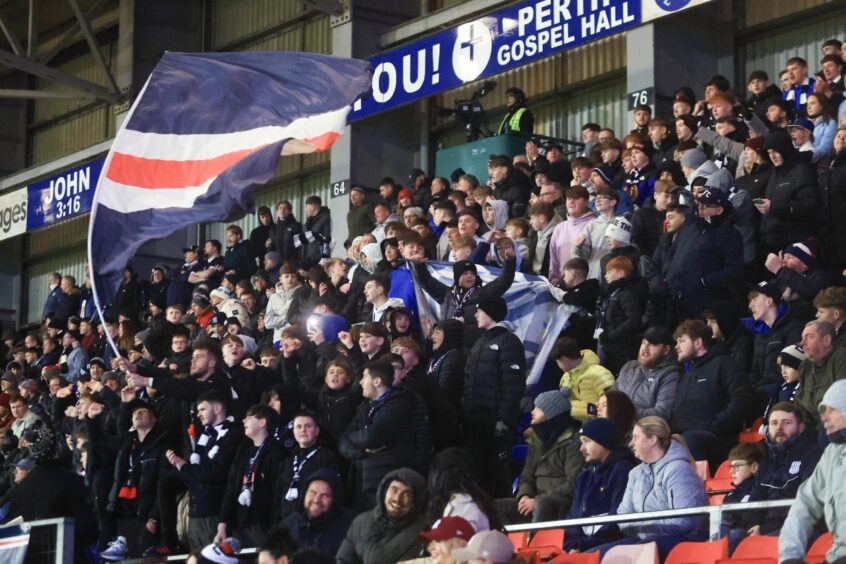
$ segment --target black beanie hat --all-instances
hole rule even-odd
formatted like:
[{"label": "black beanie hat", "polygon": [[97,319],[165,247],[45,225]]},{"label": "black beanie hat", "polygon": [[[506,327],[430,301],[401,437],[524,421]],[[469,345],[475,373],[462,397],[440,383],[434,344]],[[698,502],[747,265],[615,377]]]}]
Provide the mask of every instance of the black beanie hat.
[{"label": "black beanie hat", "polygon": [[464,325],[460,320],[452,319],[446,319],[436,324],[435,328],[441,330],[444,335],[444,342],[440,350],[443,351],[462,348],[463,344],[464,329]]},{"label": "black beanie hat", "polygon": [[493,320],[498,323],[504,320],[507,314],[508,309],[505,301],[503,298],[496,296],[480,297],[477,304],[477,308],[481,310],[489,316]]},{"label": "black beanie hat", "polygon": [[453,267],[454,275],[454,281],[457,283],[460,277],[463,273],[467,271],[471,271],[478,276],[477,271],[476,265],[474,263],[465,260],[456,262]]}]

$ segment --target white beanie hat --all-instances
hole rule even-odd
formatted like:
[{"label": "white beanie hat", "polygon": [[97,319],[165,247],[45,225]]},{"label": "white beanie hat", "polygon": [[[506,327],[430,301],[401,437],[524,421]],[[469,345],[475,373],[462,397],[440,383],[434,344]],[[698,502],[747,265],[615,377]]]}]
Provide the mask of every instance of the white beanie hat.
[{"label": "white beanie hat", "polygon": [[626,244],[630,244],[631,240],[631,231],[632,227],[630,222],[624,217],[618,216],[606,227],[605,234],[608,237]]}]

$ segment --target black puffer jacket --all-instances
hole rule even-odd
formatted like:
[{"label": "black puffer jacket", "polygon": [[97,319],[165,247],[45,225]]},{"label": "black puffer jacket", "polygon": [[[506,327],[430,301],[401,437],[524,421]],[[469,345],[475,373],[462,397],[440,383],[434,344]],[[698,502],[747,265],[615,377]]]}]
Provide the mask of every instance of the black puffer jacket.
[{"label": "black puffer jacket", "polygon": [[526,175],[515,168],[511,168],[506,177],[495,184],[494,192],[496,199],[505,201],[509,206],[509,217],[521,217],[525,216],[527,209],[532,187],[531,181]]},{"label": "black puffer jacket", "polygon": [[283,263],[297,259],[298,254],[294,242],[302,233],[302,226],[295,218],[292,213],[281,219],[271,227],[270,234],[270,238],[275,249],[280,255]]},{"label": "black puffer jacket", "polygon": [[[357,516],[353,521],[336,555],[336,564],[391,564],[417,557],[424,546],[418,537],[419,533],[425,529],[429,523],[425,520],[426,496],[426,483],[424,477],[409,468],[400,468],[385,475],[379,484],[376,496],[376,506],[371,510]],[[400,481],[410,488],[412,497],[411,508],[407,513],[396,519],[389,518],[385,508],[385,495],[392,481]]]},{"label": "black puffer jacket", "polygon": [[[373,492],[386,474],[408,464],[414,458],[415,434],[411,424],[411,417],[413,406],[407,395],[394,389],[384,399],[363,402],[358,406],[355,417],[341,438],[339,444],[339,450],[342,456],[353,463],[353,473],[356,492]],[[380,449],[377,453],[366,451]]]},{"label": "black puffer jacket", "polygon": [[644,205],[639,208],[632,214],[631,221],[631,241],[643,254],[651,256],[653,253],[663,232],[663,227],[666,213],[656,209],[655,206],[654,198],[650,197],[645,201]]},{"label": "black puffer jacket", "polygon": [[821,167],[818,183],[820,197],[819,216],[819,252],[822,264],[837,272],[841,272],[846,266],[846,224],[843,220],[846,215],[846,150],[842,150],[828,162],[828,166]]},{"label": "black puffer jacket", "polygon": [[817,180],[813,170],[809,165],[801,163],[787,131],[778,130],[768,134],[762,150],[776,150],[784,159],[784,163],[774,168],[766,189],[766,198],[771,201],[769,212],[762,218],[761,233],[764,246],[773,249],[780,249],[787,245],[803,240],[816,233],[815,219],[818,205]]},{"label": "black puffer jacket", "polygon": [[519,405],[525,389],[525,354],[523,345],[519,338],[500,323],[483,332],[482,336],[473,344],[466,361],[462,406],[465,418],[469,422],[480,424],[493,424],[501,420],[510,428],[515,429],[520,413]]},{"label": "black puffer jacket", "polygon": [[617,373],[624,363],[636,356],[641,338],[641,330],[644,308],[648,295],[648,287],[641,277],[634,275],[610,283],[604,290],[597,309],[597,322],[602,331],[599,340],[605,355],[605,365],[612,373]]},{"label": "black puffer jacket", "polygon": [[670,424],[673,431],[681,433],[690,430],[704,430],[715,434],[726,441],[733,440],[741,429],[747,412],[754,406],[754,394],[746,375],[737,367],[722,345],[716,344],[701,357],[689,361],[690,366],[687,372],[681,376],[677,389]]},{"label": "black puffer jacket", "polygon": [[331,241],[331,217],[329,208],[322,206],[316,215],[307,218],[303,227],[303,233],[298,237],[301,243],[302,257],[305,260],[310,260],[316,263],[323,257],[325,253],[328,258],[328,253],[324,252],[328,250],[328,246]]}]

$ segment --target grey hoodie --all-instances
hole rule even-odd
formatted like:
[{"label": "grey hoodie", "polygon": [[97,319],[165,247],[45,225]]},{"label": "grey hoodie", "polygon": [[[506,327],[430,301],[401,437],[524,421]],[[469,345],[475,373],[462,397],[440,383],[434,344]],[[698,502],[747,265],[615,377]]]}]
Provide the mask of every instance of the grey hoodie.
[{"label": "grey hoodie", "polygon": [[687,177],[688,184],[686,188],[689,190],[691,189],[691,184],[693,180],[700,176],[709,177],[719,169],[714,162],[709,160],[707,160],[689,175]]},{"label": "grey hoodie", "polygon": [[[652,464],[642,463],[630,471],[625,494],[617,510],[617,514],[627,514],[705,506],[707,502],[703,482],[691,464],[689,451],[674,439],[664,457]],[[693,516],[667,519],[620,523],[620,528],[626,536],[643,538],[667,535],[680,536],[690,540],[705,540],[705,521],[703,517]]]}]

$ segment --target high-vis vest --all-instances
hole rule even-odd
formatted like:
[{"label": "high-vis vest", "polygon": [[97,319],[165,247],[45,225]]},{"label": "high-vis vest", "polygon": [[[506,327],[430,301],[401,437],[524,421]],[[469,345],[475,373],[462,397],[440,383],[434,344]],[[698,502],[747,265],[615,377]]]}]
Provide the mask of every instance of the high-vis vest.
[{"label": "high-vis vest", "polygon": [[501,135],[509,131],[520,132],[520,120],[523,114],[527,111],[527,107],[522,107],[516,110],[510,118],[507,114],[504,118],[497,133]]}]

